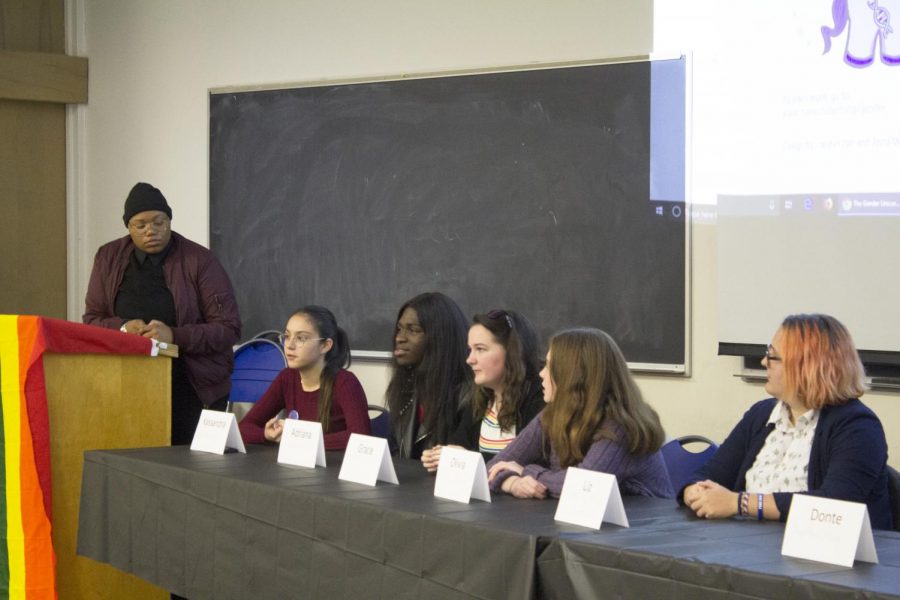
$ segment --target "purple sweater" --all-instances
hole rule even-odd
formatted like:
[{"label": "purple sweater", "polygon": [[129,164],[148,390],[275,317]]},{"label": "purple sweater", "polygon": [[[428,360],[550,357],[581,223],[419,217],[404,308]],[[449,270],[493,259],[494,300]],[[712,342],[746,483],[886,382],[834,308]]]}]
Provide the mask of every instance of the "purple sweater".
[{"label": "purple sweater", "polygon": [[[662,455],[659,451],[646,455],[633,455],[620,443],[602,438],[592,444],[581,463],[577,467],[615,475],[621,492],[625,494],[670,498],[674,496]],[[560,467],[558,455],[552,447],[548,461],[542,450],[543,430],[539,414],[528,425],[510,444],[488,463],[488,470],[493,464],[503,461],[516,462],[524,466],[523,476],[531,476],[546,487],[549,496],[560,497],[567,470]],[[499,474],[491,483],[491,490],[499,493],[503,481],[514,473],[507,471]]]}]

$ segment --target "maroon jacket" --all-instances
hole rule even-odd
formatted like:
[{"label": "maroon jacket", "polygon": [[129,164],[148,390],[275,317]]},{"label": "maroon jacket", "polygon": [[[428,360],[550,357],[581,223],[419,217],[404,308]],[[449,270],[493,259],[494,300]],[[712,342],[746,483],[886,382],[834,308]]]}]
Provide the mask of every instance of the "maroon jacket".
[{"label": "maroon jacket", "polygon": [[[173,296],[176,312],[176,323],[172,327],[174,342],[184,360],[190,382],[204,404],[208,405],[226,396],[231,388],[230,375],[233,369],[233,345],[239,340],[241,324],[234,292],[227,274],[212,252],[172,231],[171,247],[163,265],[166,283]],[[129,235],[101,246],[96,254],[85,300],[84,323],[118,330],[124,320],[114,314],[115,300],[134,247]]]}]

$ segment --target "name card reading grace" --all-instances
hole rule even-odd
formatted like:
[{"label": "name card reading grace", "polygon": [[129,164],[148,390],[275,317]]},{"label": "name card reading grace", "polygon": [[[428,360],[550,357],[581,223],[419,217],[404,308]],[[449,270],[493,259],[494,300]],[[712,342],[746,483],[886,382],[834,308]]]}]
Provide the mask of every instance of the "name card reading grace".
[{"label": "name card reading grace", "polygon": [[203,409],[190,447],[191,450],[207,452],[217,454],[225,454],[226,448],[242,453],[246,452],[234,415],[229,413]]},{"label": "name card reading grace", "polygon": [[878,561],[866,504],[825,498],[802,494],[794,494],[785,529],[782,548],[783,555],[852,568],[854,560],[873,563]]},{"label": "name card reading grace", "polygon": [[386,439],[382,438],[353,433],[350,436],[341,467],[338,478],[344,480],[371,486],[375,486],[378,480],[395,484],[399,484],[390,455]]},{"label": "name card reading grace", "polygon": [[610,474],[574,467],[568,467],[554,520],[600,530],[603,520],[627,528],[629,525],[618,486],[616,477]]},{"label": "name card reading grace", "polygon": [[280,441],[277,462],[310,468],[318,466],[325,467],[326,462],[322,426],[320,422],[307,421],[288,418],[284,420],[282,433]]},{"label": "name card reading grace", "polygon": [[483,457],[480,452],[469,451],[459,448],[444,447],[441,451],[433,496],[468,504],[471,497],[491,503],[491,498],[487,478],[487,473]]}]

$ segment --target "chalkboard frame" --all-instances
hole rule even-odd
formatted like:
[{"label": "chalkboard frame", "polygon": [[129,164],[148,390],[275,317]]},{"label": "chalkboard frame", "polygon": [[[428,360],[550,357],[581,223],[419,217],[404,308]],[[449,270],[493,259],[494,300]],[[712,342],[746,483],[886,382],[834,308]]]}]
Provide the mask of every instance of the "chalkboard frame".
[{"label": "chalkboard frame", "polygon": [[[636,62],[652,62],[648,55],[611,59],[562,62],[468,70],[459,70],[344,79],[336,79],[280,84],[215,88],[209,90],[210,110],[210,233],[211,246],[214,250],[213,215],[213,167],[212,148],[213,126],[212,102],[215,95],[286,90],[300,90],[310,88],[326,88],[349,85],[394,82],[488,74],[514,73],[578,67],[598,67]],[[683,203],[684,218],[683,271],[683,362],[643,362],[629,360],[629,366],[636,371],[690,375],[691,319],[691,304],[690,300],[691,280],[690,266],[691,256],[691,225],[687,203]],[[353,355],[356,359],[383,361],[390,360],[390,351],[359,349],[354,348]],[[688,147],[689,125],[687,121],[689,110],[685,109],[685,134],[684,161],[688,160]],[[383,316],[388,335],[395,313]],[[689,93],[685,81],[685,107]],[[684,197],[688,197],[688,191],[685,183]],[[254,332],[247,331],[245,336],[252,336]],[[397,306],[404,300],[398,298]],[[478,307],[483,311],[489,307]]]}]

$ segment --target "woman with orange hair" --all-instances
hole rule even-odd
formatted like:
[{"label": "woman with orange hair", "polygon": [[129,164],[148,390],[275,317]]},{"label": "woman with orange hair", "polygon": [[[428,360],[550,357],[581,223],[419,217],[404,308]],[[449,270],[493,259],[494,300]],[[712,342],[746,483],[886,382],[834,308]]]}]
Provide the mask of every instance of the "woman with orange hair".
[{"label": "woman with orange hair", "polygon": [[698,481],[685,487],[678,497],[699,516],[706,518],[725,518],[737,515],[763,519],[786,520],[794,492],[867,504],[872,527],[891,529],[891,514],[886,471],[887,447],[883,428],[877,416],[857,399],[864,393],[864,371],[850,334],[840,322],[828,315],[802,314],[787,317],[775,334],[762,361],[767,371],[766,391],[774,397],[752,406],[706,465],[698,473]]}]

